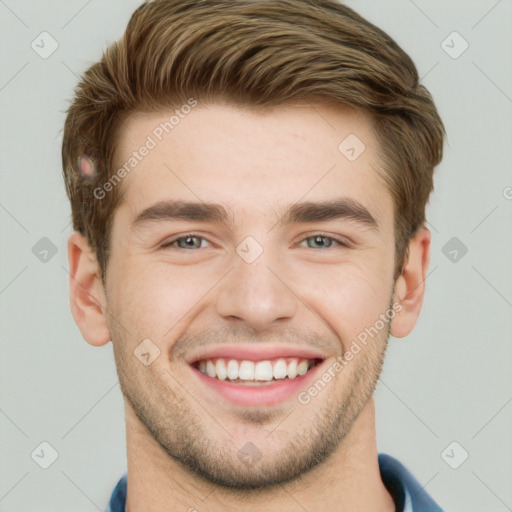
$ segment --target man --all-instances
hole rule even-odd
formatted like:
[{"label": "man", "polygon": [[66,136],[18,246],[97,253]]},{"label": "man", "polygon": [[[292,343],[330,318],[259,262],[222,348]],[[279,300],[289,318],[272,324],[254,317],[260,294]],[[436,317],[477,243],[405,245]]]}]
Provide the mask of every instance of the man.
[{"label": "man", "polygon": [[68,240],[72,313],[86,341],[96,347],[112,341],[125,406],[128,468],[113,492],[107,511],[344,511],[442,511],[405,466],[391,456],[377,453],[373,393],[382,367],[389,334],[402,338],[412,331],[422,306],[431,237],[424,224],[433,171],[442,158],[444,127],[428,92],[419,83],[415,65],[389,36],[335,0],[157,0],[144,4],[134,13],[123,36],[85,73],[67,115],[63,144],[63,169],[75,230]]}]

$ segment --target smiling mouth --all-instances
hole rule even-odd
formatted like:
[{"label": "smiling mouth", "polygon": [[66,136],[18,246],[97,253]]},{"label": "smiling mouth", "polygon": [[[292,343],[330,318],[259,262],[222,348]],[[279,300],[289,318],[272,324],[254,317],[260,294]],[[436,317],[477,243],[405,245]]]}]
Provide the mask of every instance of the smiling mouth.
[{"label": "smiling mouth", "polygon": [[306,374],[323,360],[318,358],[280,357],[272,359],[255,361],[246,359],[209,358],[196,361],[190,365],[202,373],[214,379],[221,381],[248,386],[268,386],[284,381],[288,381],[297,379]]}]

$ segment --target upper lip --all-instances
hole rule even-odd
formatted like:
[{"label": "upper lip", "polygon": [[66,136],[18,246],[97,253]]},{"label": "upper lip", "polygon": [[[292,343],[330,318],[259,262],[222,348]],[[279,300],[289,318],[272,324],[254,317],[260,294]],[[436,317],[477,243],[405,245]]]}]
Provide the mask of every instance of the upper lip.
[{"label": "upper lip", "polygon": [[326,359],[325,355],[309,348],[289,345],[273,345],[267,346],[260,344],[254,344],[252,345],[232,345],[214,346],[206,348],[199,353],[190,357],[187,361],[189,364],[193,364],[200,360],[218,358],[242,360],[265,360],[283,357],[293,357],[307,359]]}]

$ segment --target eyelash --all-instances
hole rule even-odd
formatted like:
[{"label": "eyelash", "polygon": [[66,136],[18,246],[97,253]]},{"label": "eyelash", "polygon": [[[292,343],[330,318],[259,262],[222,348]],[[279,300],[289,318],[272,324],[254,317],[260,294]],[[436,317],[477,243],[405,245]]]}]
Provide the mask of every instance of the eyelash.
[{"label": "eyelash", "polygon": [[[300,241],[302,242],[311,238],[321,237],[332,240],[339,246],[344,247],[348,247],[348,243],[344,241],[331,236],[324,233],[315,233],[304,238]],[[197,238],[203,240],[207,239],[195,233],[187,233],[179,237],[164,243],[159,247],[164,248],[169,248],[176,242],[183,239],[190,238]],[[176,247],[176,249],[184,251],[199,250],[197,249],[187,249]],[[327,247],[322,250],[327,250],[333,247]]]}]

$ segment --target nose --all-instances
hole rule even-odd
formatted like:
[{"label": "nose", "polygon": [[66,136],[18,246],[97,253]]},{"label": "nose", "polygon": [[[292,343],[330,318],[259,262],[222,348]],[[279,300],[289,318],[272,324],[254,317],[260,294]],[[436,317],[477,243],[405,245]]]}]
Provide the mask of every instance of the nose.
[{"label": "nose", "polygon": [[263,331],[279,320],[283,322],[291,318],[296,314],[299,301],[294,292],[287,284],[284,270],[275,258],[264,252],[255,261],[249,263],[235,253],[234,260],[234,265],[221,282],[217,303],[217,311],[220,316],[231,322],[242,323],[259,331]]}]

